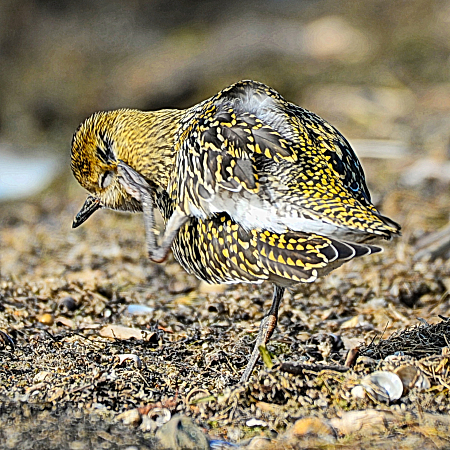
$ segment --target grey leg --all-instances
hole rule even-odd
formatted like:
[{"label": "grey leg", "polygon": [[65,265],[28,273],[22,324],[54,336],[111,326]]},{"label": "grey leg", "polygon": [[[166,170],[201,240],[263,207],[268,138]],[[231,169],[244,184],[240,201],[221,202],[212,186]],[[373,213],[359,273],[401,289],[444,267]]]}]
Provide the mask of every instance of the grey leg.
[{"label": "grey leg", "polygon": [[269,340],[277,324],[278,312],[280,304],[284,294],[285,288],[274,285],[274,293],[271,307],[267,315],[262,319],[254,347],[250,358],[246,368],[240,379],[241,382],[245,382],[249,379],[254,368],[260,356],[259,347],[266,344]]},{"label": "grey leg", "polygon": [[155,226],[154,210],[155,206],[153,200],[151,187],[145,179],[137,172],[123,161],[119,161],[118,168],[120,182],[127,192],[137,200],[141,202],[143,212],[146,237],[146,243],[148,255],[151,260],[158,263],[162,262],[166,259],[172,243],[180,228],[187,222],[189,218],[177,210],[173,213],[166,226],[166,229],[162,237],[162,243],[158,245],[154,230]]}]

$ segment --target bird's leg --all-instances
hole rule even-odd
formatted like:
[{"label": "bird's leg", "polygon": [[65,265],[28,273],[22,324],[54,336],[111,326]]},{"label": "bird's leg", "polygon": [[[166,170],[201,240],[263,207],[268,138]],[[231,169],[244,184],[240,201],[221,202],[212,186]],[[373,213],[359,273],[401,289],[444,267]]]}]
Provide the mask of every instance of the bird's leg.
[{"label": "bird's leg", "polygon": [[159,247],[155,250],[151,259],[156,262],[163,262],[167,257],[168,252],[173,242],[180,229],[190,218],[176,209],[173,213],[166,225],[166,228],[162,238],[162,242]]},{"label": "bird's leg", "polygon": [[168,222],[160,245],[158,245],[154,229],[155,223],[154,210],[155,206],[152,195],[152,189],[148,182],[137,172],[123,161],[119,161],[118,166],[119,178],[120,182],[127,192],[140,202],[143,210],[147,250],[149,258],[154,262],[161,263],[166,259],[172,243],[180,228],[188,220],[187,216],[175,210]]},{"label": "bird's leg", "polygon": [[242,382],[247,382],[260,356],[259,347],[266,344],[269,340],[277,324],[278,312],[279,308],[285,289],[285,288],[274,285],[274,293],[271,307],[267,315],[262,319],[254,347],[250,358],[246,368],[240,380]]}]

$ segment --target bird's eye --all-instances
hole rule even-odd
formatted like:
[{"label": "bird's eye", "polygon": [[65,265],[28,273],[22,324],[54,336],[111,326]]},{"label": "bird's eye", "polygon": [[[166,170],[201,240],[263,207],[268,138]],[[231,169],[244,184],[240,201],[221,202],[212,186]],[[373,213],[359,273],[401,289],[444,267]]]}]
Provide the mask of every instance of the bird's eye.
[{"label": "bird's eye", "polygon": [[103,189],[109,186],[113,178],[113,173],[110,171],[106,171],[100,176],[99,181],[99,187]]}]

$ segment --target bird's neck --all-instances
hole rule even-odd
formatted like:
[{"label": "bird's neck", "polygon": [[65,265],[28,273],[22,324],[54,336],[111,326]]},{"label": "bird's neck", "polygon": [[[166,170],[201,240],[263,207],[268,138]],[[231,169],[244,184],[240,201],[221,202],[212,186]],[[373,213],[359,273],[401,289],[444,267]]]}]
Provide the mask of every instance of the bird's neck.
[{"label": "bird's neck", "polygon": [[159,188],[166,190],[173,173],[176,159],[175,138],[183,114],[183,110],[165,110],[146,112],[135,110],[128,110],[124,111],[120,121],[120,134],[123,142],[119,143],[120,149],[119,157],[141,174],[151,183]]}]

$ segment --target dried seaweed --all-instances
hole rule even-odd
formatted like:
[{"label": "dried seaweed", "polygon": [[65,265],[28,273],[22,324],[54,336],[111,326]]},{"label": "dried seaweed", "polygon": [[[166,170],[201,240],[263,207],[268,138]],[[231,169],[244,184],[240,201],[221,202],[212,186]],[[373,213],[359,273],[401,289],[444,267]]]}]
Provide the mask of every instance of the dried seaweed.
[{"label": "dried seaweed", "polygon": [[443,320],[436,324],[429,324],[422,320],[421,323],[393,333],[389,338],[385,339],[373,340],[370,344],[361,346],[360,351],[361,355],[370,357],[376,359],[383,359],[390,355],[401,354],[407,355],[419,359],[428,356],[440,354],[443,348],[450,347],[450,318],[438,316]]}]

